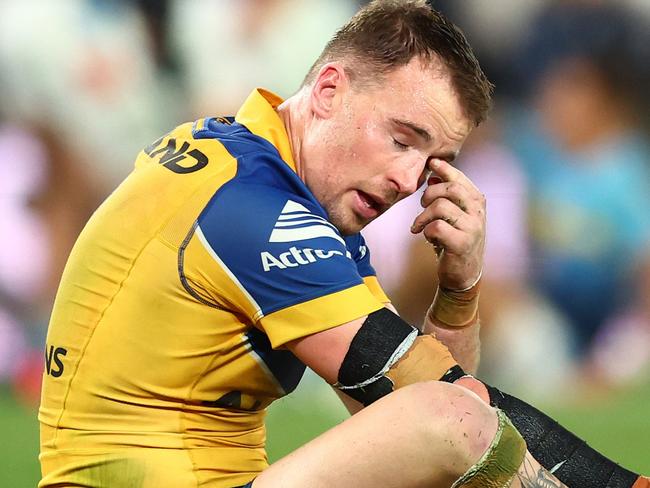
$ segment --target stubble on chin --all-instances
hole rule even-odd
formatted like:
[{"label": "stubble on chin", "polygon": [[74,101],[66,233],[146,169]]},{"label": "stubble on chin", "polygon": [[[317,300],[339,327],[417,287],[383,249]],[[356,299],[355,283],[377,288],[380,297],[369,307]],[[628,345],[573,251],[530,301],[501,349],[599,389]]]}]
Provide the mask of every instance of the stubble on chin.
[{"label": "stubble on chin", "polygon": [[362,229],[369,222],[362,222],[352,211],[345,212],[344,209],[332,208],[334,209],[326,209],[328,212],[328,219],[339,231],[344,236],[352,235],[361,231]]}]

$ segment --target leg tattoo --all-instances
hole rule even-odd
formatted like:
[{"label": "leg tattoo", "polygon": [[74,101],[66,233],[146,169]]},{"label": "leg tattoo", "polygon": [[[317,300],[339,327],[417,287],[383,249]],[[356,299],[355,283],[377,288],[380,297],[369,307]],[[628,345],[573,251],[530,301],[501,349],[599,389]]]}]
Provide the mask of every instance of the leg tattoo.
[{"label": "leg tattoo", "polygon": [[516,476],[521,484],[522,488],[568,488],[563,484],[541,466],[535,467],[527,457],[525,457],[522,467]]}]

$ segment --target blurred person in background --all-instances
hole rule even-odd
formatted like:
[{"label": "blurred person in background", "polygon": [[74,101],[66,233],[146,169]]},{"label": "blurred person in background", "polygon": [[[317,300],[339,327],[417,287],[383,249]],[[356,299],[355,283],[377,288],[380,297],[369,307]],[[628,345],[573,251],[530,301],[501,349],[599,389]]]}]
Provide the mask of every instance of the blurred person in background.
[{"label": "blurred person in background", "polygon": [[60,276],[71,248],[81,229],[99,202],[97,183],[87,171],[88,167],[63,137],[54,133],[51,128],[28,122],[6,121],[0,127],[0,209],[3,217],[0,224],[5,250],[0,257],[0,331],[4,366],[0,363],[0,379],[14,384],[16,393],[29,404],[36,404],[40,395],[40,385],[43,366],[43,336]]},{"label": "blurred person in background", "polygon": [[139,146],[138,139],[151,137],[168,126],[179,114],[169,94],[178,89],[176,68],[167,36],[167,2],[142,0],[117,1],[75,0],[54,3],[41,0],[3,1],[0,19],[0,87],[4,122],[0,134],[0,186],[3,210],[1,229],[12,252],[4,253],[0,263],[0,348],[7,351],[0,367],[0,381],[12,383],[19,397],[31,406],[38,402],[44,360],[43,353],[45,331],[59,278],[73,243],[88,217],[110,190],[130,169],[124,163]]},{"label": "blurred person in background", "polygon": [[504,113],[495,112],[487,124],[474,133],[458,160],[458,166],[482,189],[488,202],[488,221],[481,307],[482,337],[481,375],[489,381],[496,382],[527,398],[533,398],[546,401],[557,401],[560,392],[572,387],[574,364],[566,322],[548,301],[530,285],[531,253],[528,231],[529,185],[520,160],[503,141],[502,128]]},{"label": "blurred person in background", "polygon": [[318,56],[332,32],[345,22],[356,10],[356,5],[350,0],[195,0],[191,2],[176,0],[171,4],[173,20],[171,32],[177,55],[181,59],[188,90],[188,106],[192,119],[207,113],[235,113],[242,101],[256,86],[256,80],[265,80],[267,88],[284,97],[291,95],[291,90],[299,86],[313,59]]},{"label": "blurred person in background", "polygon": [[145,0],[67,0],[61,3],[45,0],[3,0],[0,21],[0,77],[7,113],[13,117],[34,120],[54,128],[56,137],[62,137],[71,144],[76,152],[83,155],[89,170],[104,187],[101,191],[106,195],[131,169],[125,162],[139,149],[137,141],[151,139],[174,124],[183,113],[183,98],[176,95],[179,85],[167,53],[170,49],[159,29],[167,20],[155,17],[165,13],[164,2],[160,2],[157,9],[148,8],[150,3]]},{"label": "blurred person in background", "polygon": [[[531,95],[529,112],[510,116],[507,140],[521,161],[527,176],[530,194],[531,278],[534,286],[551,301],[567,319],[572,331],[572,347],[577,358],[597,375],[611,369],[611,363],[590,359],[601,357],[600,347],[614,348],[611,331],[608,339],[595,340],[603,331],[618,327],[624,347],[618,347],[618,353],[636,359],[627,364],[638,373],[648,361],[648,332],[650,317],[642,303],[650,294],[646,277],[650,264],[650,221],[647,210],[650,200],[650,156],[647,137],[641,122],[648,95],[643,92],[649,71],[648,42],[648,23],[640,23],[631,11],[612,3],[571,1],[549,4],[535,20],[518,66]],[[630,334],[636,334],[637,340],[630,340]],[[622,376],[633,374],[628,368]],[[606,373],[612,381],[615,373]]]},{"label": "blurred person in background", "polygon": [[[37,351],[37,359],[42,357],[41,339],[48,311],[43,316],[33,310],[42,302],[44,283],[50,260],[47,246],[48,238],[46,224],[33,208],[32,201],[42,191],[46,178],[47,156],[42,143],[34,133],[14,123],[3,120],[0,127],[0,233],[2,237],[4,253],[0,253],[0,384],[11,384],[26,372],[33,351]],[[39,363],[35,371],[42,371]],[[40,328],[35,326],[40,318]]]}]

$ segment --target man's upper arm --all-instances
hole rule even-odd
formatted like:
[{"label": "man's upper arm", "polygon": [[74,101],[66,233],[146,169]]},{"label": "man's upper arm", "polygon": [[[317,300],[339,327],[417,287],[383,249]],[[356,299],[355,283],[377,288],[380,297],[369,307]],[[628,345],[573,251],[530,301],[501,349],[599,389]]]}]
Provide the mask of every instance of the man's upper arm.
[{"label": "man's upper arm", "polygon": [[287,346],[301,361],[312,369],[330,384],[336,383],[340,367],[349,349],[350,344],[368,316],[364,316],[333,328],[298,339],[287,344]]}]

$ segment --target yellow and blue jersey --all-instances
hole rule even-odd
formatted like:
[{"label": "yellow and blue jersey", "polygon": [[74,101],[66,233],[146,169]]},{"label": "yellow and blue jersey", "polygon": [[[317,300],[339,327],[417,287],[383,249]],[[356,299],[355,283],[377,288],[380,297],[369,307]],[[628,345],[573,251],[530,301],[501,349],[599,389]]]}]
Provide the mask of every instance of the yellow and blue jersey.
[{"label": "yellow and blue jersey", "polygon": [[377,310],[388,301],[377,282],[362,235],[342,236],[327,219],[327,214],[297,174],[285,128],[275,109],[282,100],[267,91],[255,90],[234,118],[209,118],[181,125],[139,153],[134,170],[93,215],[76,243],[64,271],[48,330],[41,409],[41,461],[43,476],[40,486],[227,487],[244,484],[266,466],[264,416],[268,404],[295,389],[306,367],[283,346],[290,341],[346,323]]}]

